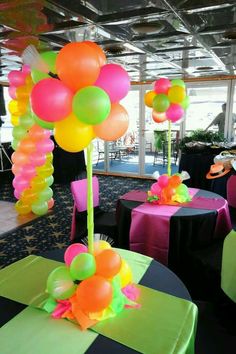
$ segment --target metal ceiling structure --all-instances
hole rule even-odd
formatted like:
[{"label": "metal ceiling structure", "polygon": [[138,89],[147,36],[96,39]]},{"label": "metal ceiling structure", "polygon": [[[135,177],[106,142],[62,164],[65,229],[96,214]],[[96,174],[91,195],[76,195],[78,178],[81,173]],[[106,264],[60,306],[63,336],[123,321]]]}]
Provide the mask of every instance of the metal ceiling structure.
[{"label": "metal ceiling structure", "polygon": [[0,81],[7,81],[7,75],[11,70],[20,68],[22,64],[21,53],[28,44],[34,44],[41,51],[53,50],[57,51],[68,42],[72,41],[93,40],[103,48],[107,55],[108,61],[122,64],[128,72],[132,81],[153,81],[161,76],[190,78],[235,75],[236,71],[236,1],[207,0],[120,0],[116,1],[106,0],[48,0],[0,0]]}]

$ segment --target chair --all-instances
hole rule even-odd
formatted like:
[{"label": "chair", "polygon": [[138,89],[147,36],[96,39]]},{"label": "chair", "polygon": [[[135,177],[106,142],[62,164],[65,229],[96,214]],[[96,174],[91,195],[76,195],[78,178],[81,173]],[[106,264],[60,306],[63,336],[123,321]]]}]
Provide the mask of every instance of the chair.
[{"label": "chair", "polygon": [[232,175],[228,178],[226,187],[227,191],[227,199],[229,207],[230,215],[233,228],[234,229],[236,230],[236,175]]},{"label": "chair", "polygon": [[[74,202],[72,220],[70,241],[79,240],[87,236],[87,179],[83,179],[81,180],[71,182],[71,189]],[[116,224],[115,213],[111,212],[106,212],[99,208],[99,183],[98,179],[95,175],[92,179],[93,189],[94,223],[94,233],[99,233],[107,236],[113,240],[116,246]]]}]

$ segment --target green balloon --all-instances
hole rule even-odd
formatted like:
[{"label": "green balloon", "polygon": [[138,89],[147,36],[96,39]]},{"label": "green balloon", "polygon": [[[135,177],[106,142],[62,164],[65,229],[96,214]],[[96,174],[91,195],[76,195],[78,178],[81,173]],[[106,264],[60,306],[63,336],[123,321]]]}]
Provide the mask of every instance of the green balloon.
[{"label": "green balloon", "polygon": [[11,147],[14,149],[12,150],[16,150],[19,144],[19,141],[16,139],[14,137],[11,143]]},{"label": "green balloon", "polygon": [[189,107],[190,103],[190,97],[188,96],[186,96],[182,102],[180,104],[184,109],[185,110]]},{"label": "green balloon", "polygon": [[33,213],[39,216],[45,215],[48,211],[48,205],[46,201],[41,201],[37,200],[39,201],[32,203],[32,207],[31,205],[32,211]]},{"label": "green balloon", "polygon": [[95,274],[96,269],[96,265],[94,256],[88,253],[80,253],[80,254],[73,258],[73,259],[70,265],[70,271],[71,277],[75,280],[83,280]]},{"label": "green balloon", "polygon": [[169,107],[170,106],[170,102],[167,96],[168,95],[162,94],[158,94],[154,97],[153,102],[153,109],[157,112],[165,112]]},{"label": "green balloon", "polygon": [[171,80],[172,87],[173,86],[180,86],[184,88],[186,87],[186,86],[183,80],[179,79],[175,79]]},{"label": "green balloon", "polygon": [[19,122],[20,120],[20,125],[26,129],[27,129],[33,126],[34,124],[34,120],[30,114],[28,114],[30,113],[26,114],[20,117]]},{"label": "green balloon", "polygon": [[15,126],[12,131],[12,134],[15,139],[20,140],[25,137],[25,136],[27,132],[27,130],[23,127],[20,125],[19,126]]},{"label": "green balloon", "polygon": [[[52,51],[48,51],[41,54],[40,56],[46,64],[48,64],[50,71],[51,72],[55,74],[56,72],[56,61],[57,53],[56,53]],[[35,69],[32,69],[31,74],[32,79],[34,83],[36,83],[41,80],[46,78],[50,78],[51,77],[47,74]]]},{"label": "green balloon", "polygon": [[52,175],[50,176],[45,178],[45,180],[48,186],[50,186],[54,183],[54,179]]},{"label": "green balloon", "polygon": [[188,191],[188,187],[184,184],[183,183],[179,185],[176,189],[176,194],[181,195],[189,195]]},{"label": "green balloon", "polygon": [[38,200],[41,202],[45,202],[46,200],[46,202],[53,197],[53,190],[49,187],[47,187],[44,189],[40,192],[39,192],[38,196]]},{"label": "green balloon", "polygon": [[72,296],[76,290],[76,286],[71,278],[70,273],[68,268],[64,266],[60,266],[53,270],[49,275],[47,281],[47,292],[54,298],[60,300],[64,300]]},{"label": "green balloon", "polygon": [[86,124],[92,125],[96,125],[101,123],[107,118],[109,114],[111,109],[111,105],[110,100],[108,95],[105,91],[98,87],[94,86],[90,86],[83,88],[76,93],[73,99],[72,108],[74,113],[80,121]]},{"label": "green balloon", "polygon": [[54,123],[50,122],[47,122],[41,119],[35,114],[32,111],[32,116],[34,120],[35,123],[41,127],[45,129],[52,130],[54,129]]}]

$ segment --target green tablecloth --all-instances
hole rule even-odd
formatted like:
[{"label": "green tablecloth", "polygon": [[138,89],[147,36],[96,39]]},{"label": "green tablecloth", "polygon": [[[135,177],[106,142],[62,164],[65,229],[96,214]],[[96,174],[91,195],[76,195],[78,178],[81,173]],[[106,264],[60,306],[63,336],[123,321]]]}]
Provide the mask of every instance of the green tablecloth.
[{"label": "green tablecloth", "polygon": [[236,231],[232,230],[229,235],[225,238],[223,248],[222,264],[221,277],[221,286],[223,290],[228,297],[235,302],[236,302]]},{"label": "green tablecloth", "polygon": [[[99,323],[90,330],[82,333],[77,326],[66,320],[54,320],[45,312],[35,307],[40,308],[45,298],[44,290],[48,273],[61,263],[40,257],[31,256],[19,261],[0,271],[0,295],[31,306],[21,312],[0,329],[1,352],[5,354],[75,354],[84,353],[94,341],[99,333],[118,342],[134,349],[141,353],[156,354],[193,354],[196,322],[197,316],[197,309],[195,305],[188,301],[157,291],[139,285],[141,292],[139,303],[143,306],[139,309],[126,309],[116,317]],[[133,270],[135,282],[139,281],[149,266],[151,258],[127,251],[119,250],[120,254],[128,261]]]}]

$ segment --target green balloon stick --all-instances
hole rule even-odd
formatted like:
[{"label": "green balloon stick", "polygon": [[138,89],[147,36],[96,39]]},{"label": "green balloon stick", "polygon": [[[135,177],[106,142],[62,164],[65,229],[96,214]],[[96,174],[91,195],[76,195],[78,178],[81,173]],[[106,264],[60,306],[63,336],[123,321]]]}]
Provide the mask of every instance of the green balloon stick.
[{"label": "green balloon stick", "polygon": [[92,158],[93,144],[91,141],[87,148],[87,220],[88,240],[88,250],[90,254],[94,254],[94,219],[93,202],[93,198],[92,177]]},{"label": "green balloon stick", "polygon": [[168,159],[167,170],[168,176],[171,176],[171,122],[172,121],[168,120]]}]

